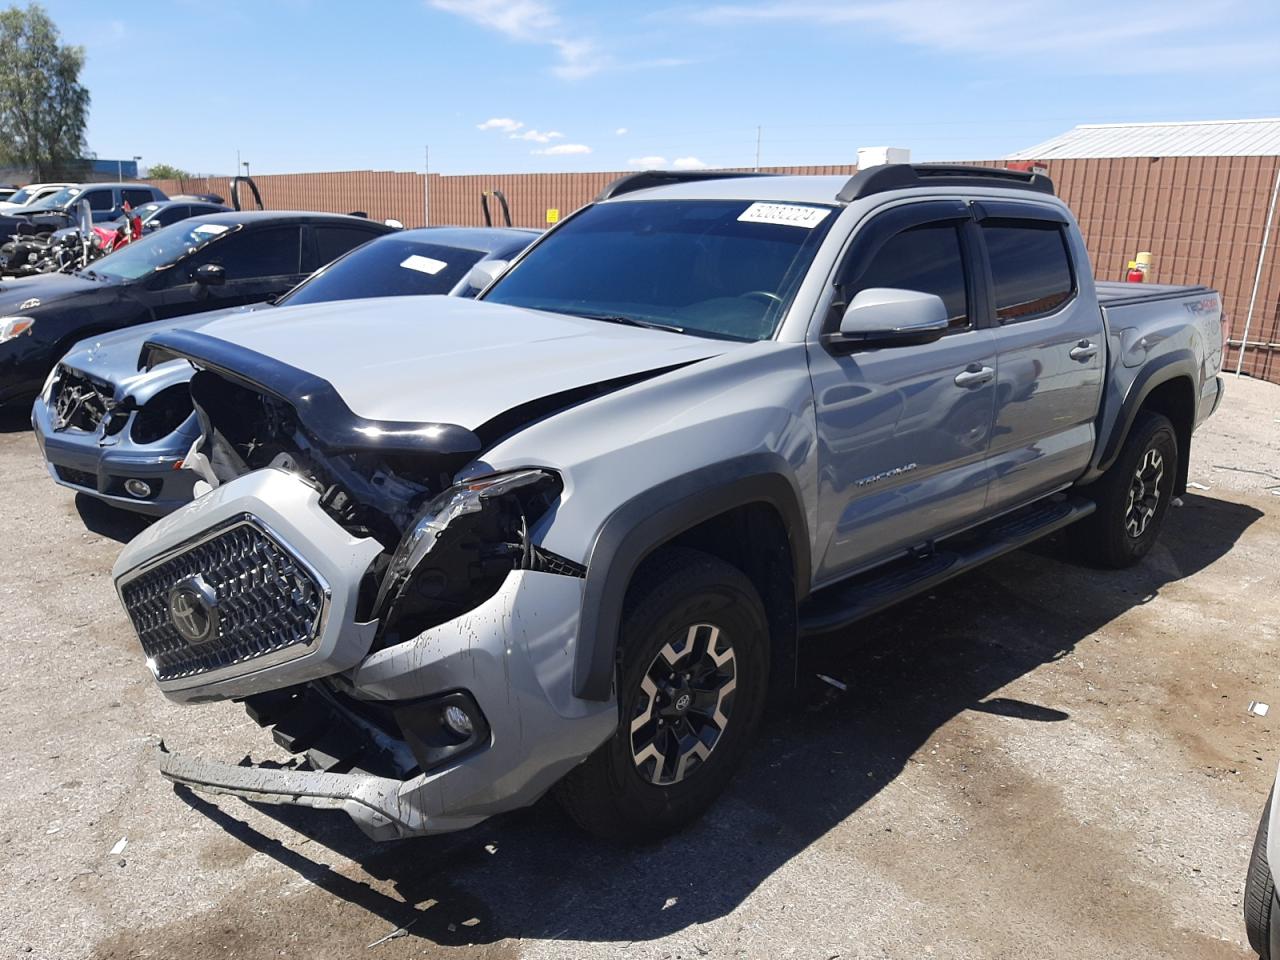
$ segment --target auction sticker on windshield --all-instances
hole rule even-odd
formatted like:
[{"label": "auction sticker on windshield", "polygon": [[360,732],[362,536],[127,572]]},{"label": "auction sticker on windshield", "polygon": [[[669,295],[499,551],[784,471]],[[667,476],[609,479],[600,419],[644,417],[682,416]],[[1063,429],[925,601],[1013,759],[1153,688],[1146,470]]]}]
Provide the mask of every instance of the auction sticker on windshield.
[{"label": "auction sticker on windshield", "polygon": [[822,222],[831,211],[825,208],[782,203],[770,203],[754,202],[737,219],[741,222],[749,222],[786,225],[810,229]]},{"label": "auction sticker on windshield", "polygon": [[195,227],[193,232],[197,234],[206,234],[212,236],[220,235],[229,229],[227,225],[209,223],[211,224],[201,224]]},{"label": "auction sticker on windshield", "polygon": [[420,255],[415,254],[409,256],[400,263],[402,267],[433,275],[437,274],[448,266],[446,262]]}]

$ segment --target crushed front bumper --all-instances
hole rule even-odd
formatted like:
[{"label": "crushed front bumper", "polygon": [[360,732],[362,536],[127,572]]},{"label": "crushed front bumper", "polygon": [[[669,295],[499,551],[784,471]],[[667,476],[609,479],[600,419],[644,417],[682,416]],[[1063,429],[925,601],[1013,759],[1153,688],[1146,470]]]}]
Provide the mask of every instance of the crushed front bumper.
[{"label": "crushed front bumper", "polygon": [[[616,703],[580,700],[572,695],[572,673],[584,582],[580,577],[520,570],[509,573],[496,593],[471,611],[398,644],[369,652],[375,625],[353,621],[361,578],[380,549],[373,541],[353,539],[320,508],[317,493],[294,476],[268,468],[234,480],[157,523],[127,546],[113,574],[118,585],[141,567],[198,547],[216,527],[235,517],[257,518],[314,569],[331,594],[320,639],[302,655],[260,666],[254,659],[161,685],[167,697],[186,702],[245,697],[252,714],[256,699],[302,687],[338,708],[343,723],[363,728],[362,737],[379,741],[374,752],[396,755],[393,763],[365,764],[359,747],[348,754],[342,737],[325,736],[327,722],[304,716],[294,729],[313,731],[298,737],[274,716],[256,716],[291,753],[304,754],[311,769],[232,766],[161,753],[161,769],[166,777],[193,789],[263,801],[345,810],[372,838],[383,839],[464,829],[494,814],[529,805],[611,736],[618,725]],[[442,763],[429,762],[414,750],[413,704],[464,693],[483,717],[487,738]],[[391,717],[376,730],[356,717],[363,712]]]},{"label": "crushed front bumper", "polygon": [[347,774],[297,769],[234,765],[189,758],[170,753],[162,742],[157,751],[158,766],[162,775],[176,784],[206,793],[237,796],[253,802],[302,806],[343,811],[374,840],[387,840],[467,828],[485,817],[453,818],[447,827],[442,824],[428,825],[421,809],[400,802],[399,795],[405,786],[403,782],[367,774]]},{"label": "crushed front bumper", "polygon": [[[193,500],[193,487],[198,478],[192,471],[180,469],[183,456],[195,437],[171,435],[172,444],[136,444],[130,437],[133,413],[117,433],[107,436],[101,423],[93,432],[74,429],[56,430],[48,403],[37,397],[32,409],[32,427],[50,476],[56,483],[131,511],[161,517]],[[130,479],[145,483],[148,492],[141,496],[131,494],[125,486]]]}]

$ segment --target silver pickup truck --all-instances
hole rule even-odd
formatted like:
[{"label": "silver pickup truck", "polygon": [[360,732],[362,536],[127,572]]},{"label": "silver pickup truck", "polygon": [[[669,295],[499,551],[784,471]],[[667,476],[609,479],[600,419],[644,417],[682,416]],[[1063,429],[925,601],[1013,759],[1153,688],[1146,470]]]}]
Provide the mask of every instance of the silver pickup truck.
[{"label": "silver pickup truck", "polygon": [[344,810],[377,839],[460,829],[555,791],[581,825],[604,836],[646,838],[680,827],[712,803],[744,755],[769,694],[794,685],[800,640],[832,631],[1063,527],[1088,561],[1116,568],[1137,562],[1152,548],[1172,499],[1185,488],[1191,433],[1219,403],[1223,335],[1220,296],[1211,289],[1095,284],[1078,225],[1045,177],[996,169],[887,165],[846,178],[650,172],[623,178],[537,241],[475,301],[406,298],[299,309],[269,326],[239,317],[151,338],[149,363],[187,359],[201,436],[183,461],[200,475],[196,500],[145,531],[124,550],[112,574],[156,682],[171,700],[189,704],[236,699],[303,763],[287,767],[221,764],[159,749],[162,774],[193,789]]}]

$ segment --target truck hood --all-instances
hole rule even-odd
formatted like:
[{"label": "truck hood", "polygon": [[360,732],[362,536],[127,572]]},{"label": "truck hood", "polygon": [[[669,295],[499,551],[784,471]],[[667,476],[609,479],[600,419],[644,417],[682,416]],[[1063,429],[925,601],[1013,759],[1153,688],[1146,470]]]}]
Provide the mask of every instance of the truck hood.
[{"label": "truck hood", "polygon": [[246,370],[266,358],[326,382],[355,416],[373,422],[452,424],[470,431],[523,404],[608,381],[625,379],[717,356],[742,344],[451,297],[446,296],[382,298],[278,308],[267,323],[257,316],[234,316],[202,325],[198,332],[154,337],[153,342],[200,361],[201,342],[216,338],[209,353],[217,355],[217,366],[230,370],[235,364],[235,348],[244,349]]}]

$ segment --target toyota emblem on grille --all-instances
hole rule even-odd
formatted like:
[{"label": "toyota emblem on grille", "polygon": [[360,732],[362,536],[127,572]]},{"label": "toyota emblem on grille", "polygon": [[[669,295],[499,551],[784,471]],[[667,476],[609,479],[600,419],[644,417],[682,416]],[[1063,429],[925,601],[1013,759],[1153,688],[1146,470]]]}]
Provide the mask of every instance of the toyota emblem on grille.
[{"label": "toyota emblem on grille", "polygon": [[200,575],[181,580],[170,589],[168,605],[170,619],[181,636],[190,646],[199,645],[217,637],[219,616],[216,592]]}]

